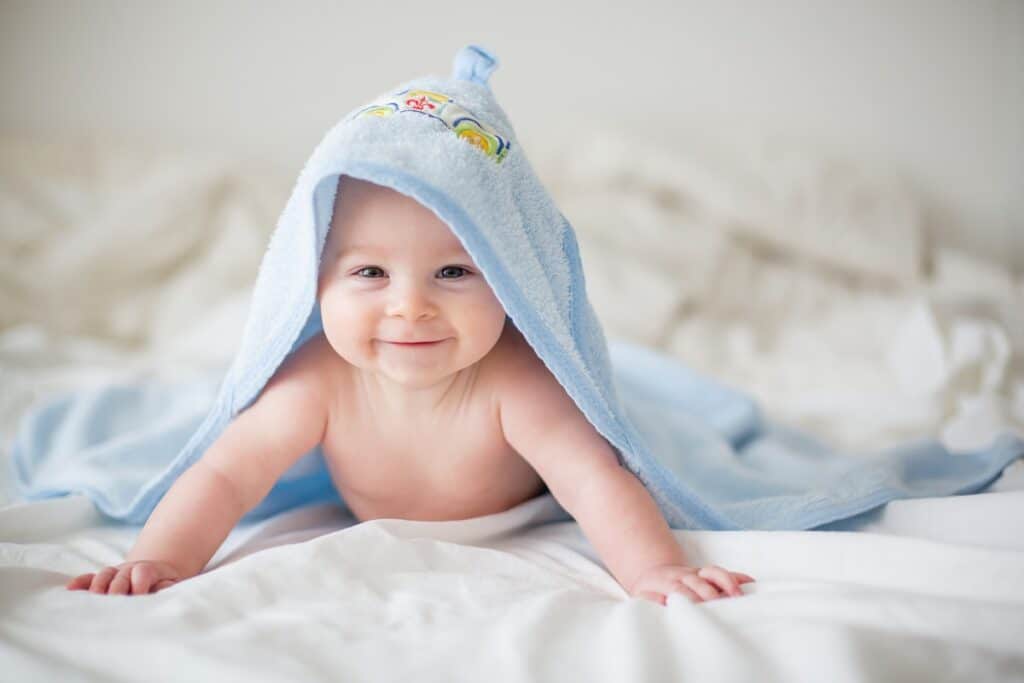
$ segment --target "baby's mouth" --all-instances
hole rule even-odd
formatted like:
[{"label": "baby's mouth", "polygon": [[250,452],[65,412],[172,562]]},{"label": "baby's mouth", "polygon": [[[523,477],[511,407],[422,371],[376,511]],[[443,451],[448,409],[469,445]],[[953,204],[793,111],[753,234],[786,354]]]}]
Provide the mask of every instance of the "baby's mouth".
[{"label": "baby's mouth", "polygon": [[446,340],[442,339],[440,340],[411,342],[395,341],[385,341],[385,343],[401,347],[428,347],[440,344]]}]

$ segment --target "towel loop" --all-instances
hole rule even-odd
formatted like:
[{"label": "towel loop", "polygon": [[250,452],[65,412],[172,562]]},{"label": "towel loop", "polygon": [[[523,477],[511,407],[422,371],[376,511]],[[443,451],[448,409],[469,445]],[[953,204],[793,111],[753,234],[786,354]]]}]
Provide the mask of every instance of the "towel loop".
[{"label": "towel loop", "polygon": [[487,85],[488,78],[497,67],[499,63],[496,57],[490,52],[484,48],[476,45],[469,45],[460,49],[454,58],[452,79],[472,81],[483,85]]}]

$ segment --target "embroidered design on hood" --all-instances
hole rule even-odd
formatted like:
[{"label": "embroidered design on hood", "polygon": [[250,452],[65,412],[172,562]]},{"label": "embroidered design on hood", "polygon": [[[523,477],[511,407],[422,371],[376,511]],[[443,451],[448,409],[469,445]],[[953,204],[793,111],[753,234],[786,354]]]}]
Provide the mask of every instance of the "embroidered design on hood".
[{"label": "embroidered design on hood", "polygon": [[434,91],[419,89],[407,89],[377,100],[353,113],[351,120],[365,116],[387,117],[399,113],[410,112],[425,115],[440,121],[460,138],[472,144],[499,163],[505,159],[512,144],[491,127],[481,122],[478,117],[461,106],[450,96]]}]

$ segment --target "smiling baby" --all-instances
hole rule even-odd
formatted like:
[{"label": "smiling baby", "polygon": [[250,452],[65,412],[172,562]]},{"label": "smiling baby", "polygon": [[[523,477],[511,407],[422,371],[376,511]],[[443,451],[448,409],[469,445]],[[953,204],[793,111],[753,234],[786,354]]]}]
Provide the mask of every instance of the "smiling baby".
[{"label": "smiling baby", "polygon": [[740,585],[755,579],[717,566],[692,567],[649,493],[631,472],[621,466],[608,442],[598,433],[511,322],[479,268],[444,221],[415,199],[383,186],[343,175],[339,181],[331,224],[320,265],[317,293],[323,328],[286,359],[251,406],[239,413],[201,458],[179,477],[153,512],[123,564],[75,577],[66,587],[100,593],[130,595],[154,592],[200,573],[236,523],[265,497],[279,478],[303,455],[319,444],[335,487],[357,519],[455,520],[503,512],[548,490],[576,521],[614,577],[629,594],[664,604],[669,593],[680,593],[694,602],[741,594]]}]

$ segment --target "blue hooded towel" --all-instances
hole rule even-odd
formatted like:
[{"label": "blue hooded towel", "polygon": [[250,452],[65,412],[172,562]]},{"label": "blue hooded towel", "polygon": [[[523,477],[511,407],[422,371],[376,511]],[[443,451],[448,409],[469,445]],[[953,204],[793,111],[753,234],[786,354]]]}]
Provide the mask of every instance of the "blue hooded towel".
[{"label": "blue hooded towel", "polygon": [[[808,529],[849,518],[897,498],[952,495],[979,491],[994,481],[1013,460],[1024,455],[1024,440],[1007,432],[979,452],[951,453],[935,440],[914,441],[870,458],[845,455],[803,434],[766,422],[750,398],[688,369],[666,355],[621,342],[608,345],[586,295],[584,277],[573,229],[551,200],[518,145],[512,126],[489,89],[488,79],[498,62],[486,50],[470,45],[457,53],[451,78],[424,77],[404,84],[342,118],[326,135],[303,168],[262,260],[239,350],[223,379],[175,386],[109,386],[61,397],[33,409],[21,424],[11,451],[16,483],[29,500],[84,492],[106,516],[142,524],[177,477],[206,451],[234,416],[252,403],[286,357],[322,328],[315,296],[320,257],[331,218],[340,173],[386,186],[419,200],[449,225],[481,270],[509,317],[594,427],[614,447],[621,462],[646,486],[671,527],[687,529]],[[318,448],[294,465],[247,518],[264,517],[294,506],[338,498]]]}]

